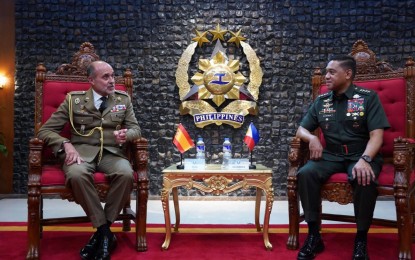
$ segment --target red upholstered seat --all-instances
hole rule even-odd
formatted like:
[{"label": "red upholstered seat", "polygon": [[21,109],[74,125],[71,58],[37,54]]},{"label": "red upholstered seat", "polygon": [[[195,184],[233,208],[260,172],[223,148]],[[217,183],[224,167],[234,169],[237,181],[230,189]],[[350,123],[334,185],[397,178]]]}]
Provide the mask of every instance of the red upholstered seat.
[{"label": "red upholstered seat", "polygon": [[[394,179],[394,168],[393,164],[392,164],[386,163],[388,164],[384,164],[381,172],[378,179],[378,182],[380,186],[387,186],[392,188]],[[331,176],[327,182],[330,183],[348,183],[347,177],[347,173],[335,173],[335,174]],[[412,175],[414,175],[415,173],[414,171]]]},{"label": "red upholstered seat", "polygon": [[[41,185],[42,186],[46,187],[47,186],[64,186],[65,184],[65,176],[63,171],[61,167],[61,165],[47,165],[42,168]],[[100,172],[95,172],[94,175],[94,180],[95,184],[99,184],[108,183],[108,181],[104,173]],[[134,172],[134,178],[136,182],[137,180],[137,174],[138,173]]]},{"label": "red upholstered seat", "polygon": [[[393,69],[387,62],[377,62],[375,55],[363,40],[358,40],[353,46],[351,54],[357,60],[357,73],[353,84],[376,91],[384,108],[391,127],[384,132],[383,141],[381,152],[384,162],[383,168],[379,175],[377,188],[379,196],[387,196],[395,200],[396,210],[396,220],[374,218],[372,223],[377,225],[397,227],[398,231],[397,239],[399,242],[398,259],[412,259],[412,239],[415,235],[413,223],[415,214],[415,166],[415,61],[411,57],[406,61],[404,69]],[[287,189],[289,208],[289,237],[287,243],[287,249],[297,249],[299,245],[299,223],[304,220],[304,214],[300,214],[299,197],[297,190],[297,171],[309,158],[308,144],[301,141],[299,137],[294,137],[291,143],[289,158],[290,163],[287,180]],[[322,185],[321,192],[322,199],[343,204],[353,203],[353,191],[345,173],[336,173],[330,177],[328,181]],[[328,92],[320,69],[316,69],[312,81],[314,100],[318,95]],[[355,222],[353,212],[348,215],[341,215],[327,212],[321,207],[320,219],[348,222]],[[319,135],[324,147],[325,143],[320,130],[316,130],[315,134]]]}]

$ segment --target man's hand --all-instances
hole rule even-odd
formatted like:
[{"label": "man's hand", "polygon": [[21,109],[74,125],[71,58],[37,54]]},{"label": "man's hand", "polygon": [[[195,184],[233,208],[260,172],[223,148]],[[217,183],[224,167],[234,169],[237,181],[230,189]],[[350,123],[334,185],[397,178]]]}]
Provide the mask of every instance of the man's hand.
[{"label": "man's hand", "polygon": [[113,132],[115,139],[116,143],[118,144],[122,144],[126,142],[127,140],[127,134],[126,136],[127,129],[119,129],[121,130],[116,130]]},{"label": "man's hand", "polygon": [[309,142],[310,158],[312,160],[317,160],[321,159],[323,150],[323,148],[319,139],[317,136],[312,136],[314,137],[311,137]]},{"label": "man's hand", "polygon": [[64,164],[65,163],[67,165],[71,165],[75,163],[80,164],[85,161],[80,157],[80,155],[79,154],[72,144],[68,142],[63,144],[65,152],[66,155]]},{"label": "man's hand", "polygon": [[359,160],[356,164],[352,170],[352,173],[353,179],[357,178],[358,184],[361,185],[365,186],[370,184],[371,180],[375,180],[375,175],[372,169],[371,165],[362,159],[359,159]]}]

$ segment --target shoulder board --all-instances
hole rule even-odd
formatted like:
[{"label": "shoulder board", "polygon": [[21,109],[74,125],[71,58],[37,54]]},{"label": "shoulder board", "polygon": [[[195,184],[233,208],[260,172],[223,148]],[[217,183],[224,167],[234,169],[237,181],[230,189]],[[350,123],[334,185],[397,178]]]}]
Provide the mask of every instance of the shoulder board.
[{"label": "shoulder board", "polygon": [[120,90],[116,90],[114,91],[118,94],[120,94],[124,95],[129,96],[127,92]]},{"label": "shoulder board", "polygon": [[67,94],[69,95],[73,95],[73,94],[77,95],[81,95],[86,94],[86,91],[72,91]]},{"label": "shoulder board", "polygon": [[363,88],[359,87],[355,87],[355,91],[362,94],[369,94],[373,93],[373,90]]},{"label": "shoulder board", "polygon": [[316,97],[318,98],[322,98],[326,97],[330,95],[330,92],[329,92],[322,94]]}]

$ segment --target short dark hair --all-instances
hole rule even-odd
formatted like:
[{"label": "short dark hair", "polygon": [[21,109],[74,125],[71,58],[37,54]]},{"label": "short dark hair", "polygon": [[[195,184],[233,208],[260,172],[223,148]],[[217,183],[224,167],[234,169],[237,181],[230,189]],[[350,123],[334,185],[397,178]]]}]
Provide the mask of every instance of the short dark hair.
[{"label": "short dark hair", "polygon": [[338,61],[340,66],[344,69],[351,69],[352,71],[352,78],[353,80],[356,74],[356,61],[353,56],[347,55],[338,55],[333,57],[329,60],[334,61]]}]

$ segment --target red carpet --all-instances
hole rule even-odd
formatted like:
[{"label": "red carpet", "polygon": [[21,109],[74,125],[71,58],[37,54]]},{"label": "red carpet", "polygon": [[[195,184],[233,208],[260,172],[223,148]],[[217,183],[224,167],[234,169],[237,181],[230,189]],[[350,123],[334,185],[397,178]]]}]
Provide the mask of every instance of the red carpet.
[{"label": "red carpet", "polygon": [[[164,241],[164,226],[151,224],[148,228],[148,244],[149,250],[145,252],[136,252],[134,248],[134,234],[130,232],[126,233],[122,232],[119,226],[113,228],[117,235],[119,245],[112,255],[112,259],[203,259],[212,259],[216,260],[227,259],[296,259],[297,251],[287,250],[285,244],[287,240],[288,229],[286,225],[271,225],[270,232],[270,241],[273,246],[273,251],[266,251],[264,245],[261,233],[257,233],[253,225],[182,225],[178,233],[173,233],[169,249],[165,251],[161,251],[161,246]],[[80,259],[78,253],[80,249],[88,240],[93,231],[88,225],[72,225],[66,226],[46,227],[41,243],[41,253],[42,259]],[[342,225],[333,225],[325,224],[323,228],[323,238],[327,249],[318,256],[318,260],[339,259],[351,259],[355,229],[353,225],[346,224]],[[24,259],[26,255],[27,237],[25,223],[0,223],[0,259]],[[390,228],[372,227],[369,237],[369,252],[371,259],[397,259],[397,238],[396,229]],[[302,225],[300,239],[300,243],[304,242],[306,229]]]}]

